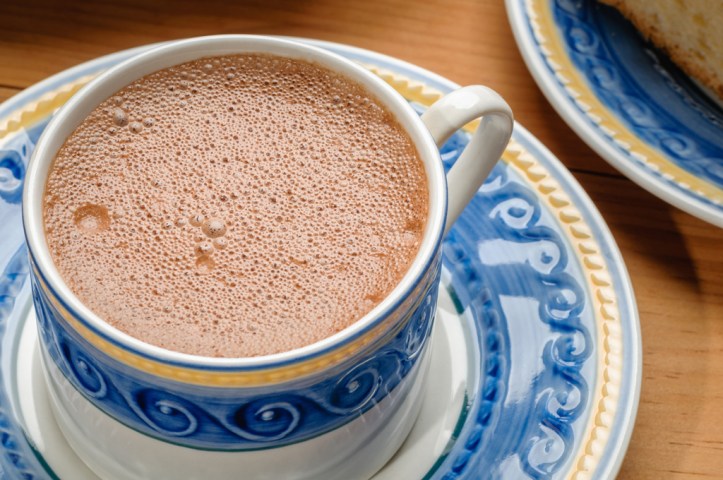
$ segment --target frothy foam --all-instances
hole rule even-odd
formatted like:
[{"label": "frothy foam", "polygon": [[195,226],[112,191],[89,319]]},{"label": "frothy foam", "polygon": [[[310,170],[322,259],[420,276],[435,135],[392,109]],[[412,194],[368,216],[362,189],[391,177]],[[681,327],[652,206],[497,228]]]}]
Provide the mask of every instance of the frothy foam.
[{"label": "frothy foam", "polygon": [[135,337],[170,350],[205,356],[246,357],[286,351],[319,341],[351,325],[386,297],[407,271],[418,250],[427,218],[428,198],[424,169],[408,136],[385,109],[359,85],[316,64],[272,56],[251,54],[208,58],[162,70],[134,82],[98,106],[70,136],[57,155],[48,178],[44,200],[44,220],[50,252],[64,280],[84,304],[110,324]]}]

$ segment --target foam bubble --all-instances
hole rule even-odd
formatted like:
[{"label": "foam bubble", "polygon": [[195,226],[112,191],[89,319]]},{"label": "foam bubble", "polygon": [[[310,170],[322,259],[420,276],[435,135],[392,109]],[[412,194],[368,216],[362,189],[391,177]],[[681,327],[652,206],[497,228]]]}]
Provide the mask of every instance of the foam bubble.
[{"label": "foam bubble", "polygon": [[75,227],[84,234],[96,234],[104,231],[108,229],[110,225],[110,218],[107,208],[103,206],[90,204],[86,204],[75,209],[73,216],[73,222]]},{"label": "foam bubble", "polygon": [[118,126],[122,127],[128,124],[128,116],[123,109],[117,107],[112,110],[113,119],[113,123]]},{"label": "foam bubble", "polygon": [[210,255],[203,255],[198,257],[195,263],[196,271],[200,274],[206,275],[212,272],[215,267],[215,263],[213,259]]},{"label": "foam bubble", "polygon": [[189,223],[194,226],[201,226],[205,219],[205,217],[201,214],[195,214],[197,215],[193,215],[189,220]]},{"label": "foam bubble", "polygon": [[210,238],[215,238],[223,236],[226,232],[226,227],[224,222],[221,219],[213,217],[203,221],[202,228],[203,233]]},{"label": "foam bubble", "polygon": [[[60,150],[48,178],[44,214],[48,242],[59,272],[82,301],[117,328],[164,348],[203,355],[238,357],[275,353],[307,345],[346,328],[381,301],[405,273],[419,246],[427,212],[427,190],[423,168],[407,135],[364,89],[312,64],[256,55],[243,55],[201,60],[149,75],[100,105],[79,127]],[[131,136],[137,122],[140,134]]]},{"label": "foam bubble", "polygon": [[195,250],[197,255],[201,256],[206,255],[207,255],[213,252],[214,248],[213,243],[210,241],[200,241],[202,242],[198,243]]}]

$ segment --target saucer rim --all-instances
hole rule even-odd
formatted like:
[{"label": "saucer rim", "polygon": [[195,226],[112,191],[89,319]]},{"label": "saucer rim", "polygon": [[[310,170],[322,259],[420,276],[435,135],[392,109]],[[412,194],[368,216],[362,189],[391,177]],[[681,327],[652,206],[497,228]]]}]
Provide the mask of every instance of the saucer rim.
[{"label": "saucer rim", "polygon": [[[584,207],[587,217],[584,222],[598,230],[594,237],[600,245],[608,249],[607,268],[611,270],[618,270],[615,280],[621,290],[618,300],[625,299],[626,321],[620,320],[627,328],[629,347],[625,354],[625,368],[621,371],[628,381],[619,382],[630,389],[626,398],[620,400],[615,412],[616,420],[623,423],[611,428],[602,453],[591,452],[590,456],[595,464],[592,477],[602,479],[614,477],[619,471],[632,436],[640,400],[642,377],[642,342],[639,317],[634,291],[624,260],[610,229],[592,200],[587,193],[566,167],[545,145],[518,122],[516,122],[511,142],[515,141],[520,142],[526,151],[536,150],[539,155],[534,156],[545,160],[546,166],[562,180],[561,184],[577,196],[577,200],[572,204]],[[442,76],[415,65],[393,57],[362,49],[320,40],[311,40],[317,45],[328,48],[340,48],[362,57],[371,58],[377,66],[386,64],[396,67],[393,73],[400,73],[398,67],[402,68],[401,75],[407,75],[430,87],[455,89],[461,86]],[[576,463],[580,464],[576,474],[583,475],[588,469],[583,455],[577,458],[581,460],[570,465],[573,470]],[[533,182],[526,179],[530,188],[540,197],[541,193],[533,188]],[[565,234],[566,240],[571,241],[571,235]],[[595,418],[590,418],[588,422],[593,422]],[[584,450],[580,444],[577,449]],[[582,257],[577,260],[582,264]]]},{"label": "saucer rim", "polygon": [[[607,478],[599,469],[607,464],[607,473],[614,473],[618,471],[632,431],[640,393],[641,365],[641,343],[638,314],[630,281],[623,259],[609,229],[587,194],[557,158],[528,131],[516,123],[513,138],[520,140],[537,150],[562,181],[565,188],[575,194],[578,198],[575,204],[585,206],[586,222],[598,230],[595,238],[609,250],[608,268],[617,269],[616,283],[621,294],[620,298],[626,300],[625,305],[628,315],[625,319],[628,327],[632,328],[632,337],[628,336],[627,341],[631,343],[632,357],[627,359],[626,366],[632,361],[632,378],[630,374],[631,369],[627,369],[628,383],[633,385],[632,395],[628,395],[624,416],[620,417],[621,408],[617,413],[617,419],[623,418],[623,428],[617,427],[618,435],[622,435],[621,442],[611,442],[612,436],[606,441],[607,445],[615,443],[618,448],[609,455],[613,458],[600,458],[594,474]],[[81,75],[91,70],[98,70],[103,62],[110,63],[117,63],[117,57],[131,54],[126,50],[95,59],[55,75],[37,84],[3,103],[0,113],[21,101],[32,102],[31,98],[54,83],[58,83],[74,74]],[[458,86],[439,75],[395,58],[361,49],[331,42],[317,41],[310,42],[334,50],[354,53],[380,63],[402,68],[414,76],[452,88]],[[575,442],[575,450],[580,449],[579,442]],[[144,46],[132,50],[140,50],[150,47]],[[297,39],[308,42],[310,39]],[[570,235],[562,235],[568,239]]]}]

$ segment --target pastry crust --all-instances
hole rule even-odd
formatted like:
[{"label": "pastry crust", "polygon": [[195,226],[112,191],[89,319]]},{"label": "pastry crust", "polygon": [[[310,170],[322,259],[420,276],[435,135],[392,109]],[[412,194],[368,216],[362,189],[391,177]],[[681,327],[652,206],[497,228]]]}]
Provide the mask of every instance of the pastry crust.
[{"label": "pastry crust", "polygon": [[720,30],[723,26],[723,3],[719,0],[599,0],[605,4],[610,5],[617,9],[634,24],[637,29],[657,47],[664,51],[679,67],[723,99],[723,35]]}]

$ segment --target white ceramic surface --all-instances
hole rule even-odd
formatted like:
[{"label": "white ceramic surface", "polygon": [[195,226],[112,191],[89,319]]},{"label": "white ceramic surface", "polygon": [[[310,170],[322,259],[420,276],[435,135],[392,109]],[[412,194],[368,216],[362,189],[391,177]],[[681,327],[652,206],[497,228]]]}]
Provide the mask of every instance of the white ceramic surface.
[{"label": "white ceramic surface", "polygon": [[[342,347],[374,323],[390,315],[416,288],[438,252],[440,235],[447,230],[476,192],[501,155],[511,135],[513,123],[510,107],[494,92],[484,87],[467,87],[452,93],[430,108],[421,119],[403,97],[377,76],[347,59],[318,48],[276,38],[238,35],[225,35],[170,42],[135,56],[105,72],[74,95],[54,117],[39,140],[27,171],[23,200],[24,222],[29,249],[44,282],[59,299],[106,339],[134,355],[147,355],[155,361],[184,362],[196,368],[267,367],[275,362],[293,363],[320,352]],[[427,224],[418,255],[400,284],[372,311],[350,327],[320,342],[290,352],[253,358],[229,359],[198,357],[172,352],[144,343],[106,324],[79,301],[59,276],[48,251],[42,221],[42,200],[49,167],[59,147],[94,107],[127,84],[153,71],[202,57],[252,51],[311,60],[359,82],[388,108],[413,141],[427,173],[430,205]],[[75,451],[96,473],[109,478],[172,478],[182,474],[189,478],[224,479],[243,469],[249,478],[293,478],[303,470],[309,478],[369,478],[395,453],[410,430],[421,405],[418,394],[423,387],[429,357],[426,347],[411,371],[386,396],[351,421],[335,429],[283,446],[269,446],[265,439],[242,449],[229,443],[229,451],[215,451],[212,446],[184,447],[185,438],[149,423],[144,412],[140,424],[129,424],[125,418],[114,416],[116,403],[136,414],[140,407],[104,396],[110,407],[102,413],[94,392],[79,387],[66,379],[67,373],[56,367],[47,338],[55,342],[55,334],[42,338],[42,364],[47,373],[51,404],[61,427]],[[454,132],[472,120],[483,117],[479,127],[449,175],[451,207],[447,221],[447,183],[435,141],[440,145]],[[83,351],[80,369],[88,372],[88,364],[99,354],[97,342],[91,349],[78,344]],[[151,386],[158,390],[168,389],[168,398],[184,400],[182,392],[172,390],[159,377]],[[142,370],[143,363],[125,364],[129,375],[157,376],[156,372]],[[113,388],[122,390],[120,397],[134,397],[134,392],[116,381]],[[158,439],[133,431],[147,426]],[[159,407],[167,419],[171,410]],[[239,440],[231,434],[227,442]],[[41,315],[41,324],[50,321]],[[279,389],[288,387],[279,381]]]},{"label": "white ceramic surface", "polygon": [[[385,479],[424,478],[443,480],[489,478],[614,479],[633,429],[641,379],[641,341],[634,296],[621,254],[594,205],[566,169],[531,133],[516,123],[511,144],[481,190],[450,231],[443,248],[443,286],[452,298],[455,315],[445,316],[444,295],[440,297],[439,321],[446,327],[459,323],[460,329],[445,340],[454,366],[435,375],[437,360],[432,359],[430,380],[463,404],[460,411],[449,409],[432,423],[452,437],[435,436],[436,427],[420,422],[393,460],[380,473]],[[19,370],[27,348],[19,344],[29,309],[28,268],[20,221],[20,201],[16,184],[22,186],[25,163],[53,112],[91,76],[131,56],[135,50],[100,58],[56,75],[0,105],[0,174],[15,180],[0,185],[0,384],[0,427],[4,449],[0,450],[0,478],[82,479],[78,470],[54,470],[60,463],[78,461],[59,432],[44,421],[50,416],[47,398],[29,391],[27,370]],[[460,87],[443,77],[400,60],[358,48],[326,42],[303,40],[357,61],[395,87],[420,113],[437,99]],[[467,131],[454,134],[441,150],[445,168],[451,166],[469,137]],[[408,450],[409,441],[427,440],[432,448]],[[425,396],[420,419],[437,407]],[[27,400],[32,407],[24,417],[18,409]],[[34,375],[32,384],[44,386],[41,375]],[[412,453],[402,464],[395,461]],[[565,341],[574,350],[564,351]]]}]

